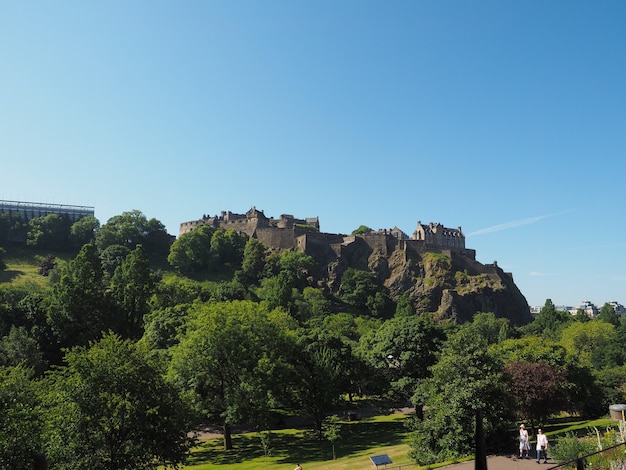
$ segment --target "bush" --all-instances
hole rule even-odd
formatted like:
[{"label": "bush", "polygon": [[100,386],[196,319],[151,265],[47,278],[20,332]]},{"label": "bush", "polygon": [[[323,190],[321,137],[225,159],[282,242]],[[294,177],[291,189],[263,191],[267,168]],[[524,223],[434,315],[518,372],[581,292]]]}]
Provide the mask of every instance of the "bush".
[{"label": "bush", "polygon": [[[573,433],[569,433],[564,437],[560,438],[558,443],[554,446],[551,457],[560,462],[575,461],[578,457],[589,456],[585,461],[589,468],[597,468],[606,469],[613,468],[615,463],[619,462],[623,463],[625,457],[624,452],[624,447],[620,447],[613,449],[608,449],[624,442],[621,433],[609,428],[601,435],[597,428],[589,432],[587,436],[579,438]],[[576,464],[573,462],[570,468],[575,468]]]},{"label": "bush", "polygon": [[572,461],[577,459],[579,457],[590,454],[597,451],[597,447],[596,442],[588,437],[583,438],[579,438],[573,433],[568,433],[566,436],[559,438],[558,442],[552,449],[550,453],[552,458],[560,462]]}]

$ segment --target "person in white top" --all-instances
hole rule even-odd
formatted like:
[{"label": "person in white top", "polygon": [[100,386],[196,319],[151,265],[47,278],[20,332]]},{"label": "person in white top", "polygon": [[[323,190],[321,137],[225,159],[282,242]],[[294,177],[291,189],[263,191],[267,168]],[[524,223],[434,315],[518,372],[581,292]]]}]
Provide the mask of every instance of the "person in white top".
[{"label": "person in white top", "polygon": [[528,431],[525,429],[525,425],[521,423],[520,427],[519,450],[519,460],[524,458],[529,459],[529,452],[530,448],[529,437]]},{"label": "person in white top", "polygon": [[547,454],[548,440],[546,435],[542,433],[542,429],[537,429],[537,444],[536,448],[537,452],[537,463],[540,463],[541,458],[543,457],[545,463],[547,463]]}]

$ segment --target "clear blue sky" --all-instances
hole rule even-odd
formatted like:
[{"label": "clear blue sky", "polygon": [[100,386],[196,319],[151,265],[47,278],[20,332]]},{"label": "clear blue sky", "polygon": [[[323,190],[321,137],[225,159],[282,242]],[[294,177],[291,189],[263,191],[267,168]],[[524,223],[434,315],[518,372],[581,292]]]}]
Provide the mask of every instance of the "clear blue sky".
[{"label": "clear blue sky", "polygon": [[268,216],[320,217],[322,231],[348,233],[362,224],[375,229],[397,226],[411,235],[420,220],[464,229],[467,247],[476,249],[478,261],[497,264],[511,273],[530,305],[543,305],[548,297],[556,304],[578,306],[583,298],[600,305],[610,300],[626,303],[626,233],[624,177],[626,170],[626,1],[419,1],[285,1],[60,1],[5,1],[0,3],[0,199],[94,206],[99,222],[135,208],[165,224],[169,233],[177,234],[179,223],[228,210],[242,214],[254,205]]}]

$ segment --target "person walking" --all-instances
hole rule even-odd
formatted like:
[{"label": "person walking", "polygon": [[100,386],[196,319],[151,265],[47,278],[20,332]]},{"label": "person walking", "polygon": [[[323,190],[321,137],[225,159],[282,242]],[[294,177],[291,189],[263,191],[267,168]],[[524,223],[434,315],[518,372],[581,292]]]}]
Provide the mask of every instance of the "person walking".
[{"label": "person walking", "polygon": [[529,452],[530,448],[529,437],[528,431],[525,429],[525,425],[521,423],[520,427],[519,438],[519,460],[524,458],[529,459]]},{"label": "person walking", "polygon": [[537,429],[537,444],[536,448],[537,452],[537,463],[540,463],[541,458],[543,457],[545,463],[547,463],[547,454],[548,440],[546,435],[542,433],[542,429]]}]

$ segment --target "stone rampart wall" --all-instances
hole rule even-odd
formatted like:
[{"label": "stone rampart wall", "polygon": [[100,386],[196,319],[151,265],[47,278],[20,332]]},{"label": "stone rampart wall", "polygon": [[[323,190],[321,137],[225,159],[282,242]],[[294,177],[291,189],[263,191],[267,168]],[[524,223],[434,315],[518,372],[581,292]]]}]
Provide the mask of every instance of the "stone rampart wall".
[{"label": "stone rampart wall", "polygon": [[256,238],[267,247],[274,249],[288,250],[296,248],[296,238],[293,230],[273,228],[258,228],[256,231]]}]

